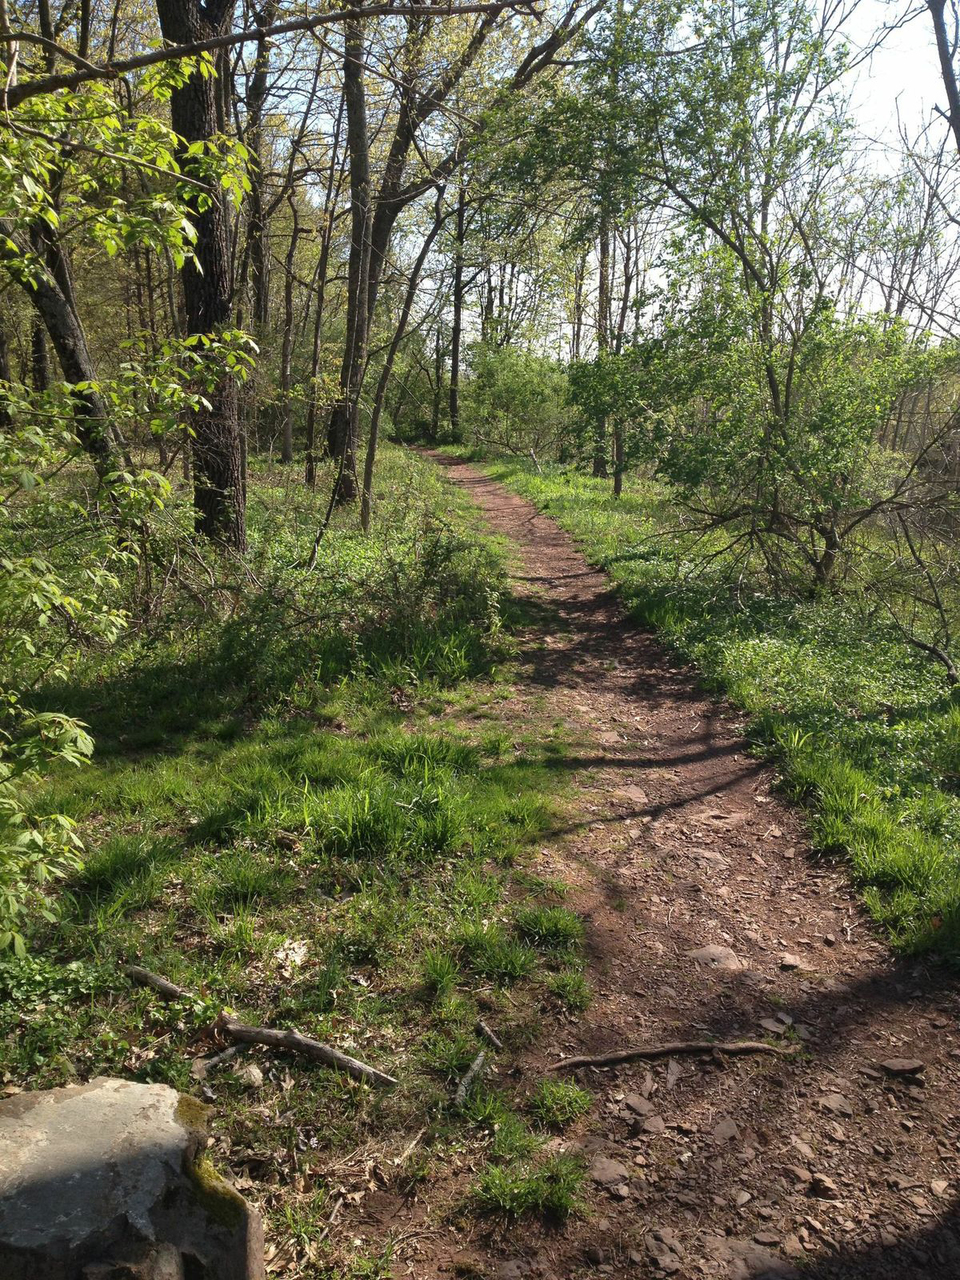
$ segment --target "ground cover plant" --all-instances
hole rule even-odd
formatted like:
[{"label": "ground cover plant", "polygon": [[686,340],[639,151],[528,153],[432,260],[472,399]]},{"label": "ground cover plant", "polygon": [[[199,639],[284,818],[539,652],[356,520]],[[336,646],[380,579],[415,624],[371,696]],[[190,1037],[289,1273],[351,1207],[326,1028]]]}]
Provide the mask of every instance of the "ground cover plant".
[{"label": "ground cover plant", "polygon": [[654,481],[630,481],[616,500],[606,484],[568,467],[511,461],[487,464],[487,473],[534,501],[573,534],[590,559],[606,568],[620,588],[626,605],[747,713],[747,729],[757,746],[777,758],[790,794],[811,808],[813,847],[825,857],[845,857],[871,911],[898,947],[956,956],[960,946],[960,704],[940,665],[905,642],[899,630],[880,614],[871,623],[843,597],[785,598],[755,584],[731,585],[730,560],[704,546],[702,534],[678,530],[678,513],[665,486]]},{"label": "ground cover plant", "polygon": [[[465,1133],[496,1167],[523,1154],[536,1187],[503,1203],[504,1211],[567,1214],[575,1207],[575,1174],[539,1162],[540,1140],[504,1100],[498,1106],[508,1130],[490,1147],[482,1108],[456,1117],[451,1093],[482,1045],[474,1026],[482,1011],[503,1033],[538,1010],[566,1007],[551,990],[559,948],[565,965],[577,962],[583,925],[523,868],[529,845],[554,820],[566,743],[561,727],[505,723],[498,709],[512,654],[501,557],[491,543],[463,538],[467,513],[447,496],[428,462],[394,452],[385,471],[377,521],[367,537],[336,520],[321,544],[313,579],[298,566],[323,500],[306,496],[291,523],[288,485],[272,470],[257,475],[251,497],[251,541],[265,594],[247,588],[245,616],[223,630],[217,614],[181,600],[180,626],[132,636],[38,693],[88,726],[97,748],[83,769],[63,763],[36,786],[39,809],[64,815],[83,850],[56,893],[57,915],[32,935],[28,954],[0,957],[0,1069],[8,1087],[44,1087],[114,1073],[196,1091],[192,1060],[217,1045],[202,1036],[223,1007],[258,1025],[292,1026],[397,1075],[401,1085],[387,1097],[307,1062],[247,1054],[268,1076],[265,1084],[225,1069],[201,1088],[218,1105],[221,1151],[267,1202],[301,1264],[340,1266],[338,1248],[315,1244],[333,1204],[328,1194],[303,1190],[332,1156],[429,1126],[420,1154],[428,1166]],[[170,1006],[124,979],[123,965],[139,963],[195,994]],[[290,632],[290,593],[307,622]],[[419,571],[422,585],[413,599],[406,590]],[[282,510],[286,533],[270,529]]]}]

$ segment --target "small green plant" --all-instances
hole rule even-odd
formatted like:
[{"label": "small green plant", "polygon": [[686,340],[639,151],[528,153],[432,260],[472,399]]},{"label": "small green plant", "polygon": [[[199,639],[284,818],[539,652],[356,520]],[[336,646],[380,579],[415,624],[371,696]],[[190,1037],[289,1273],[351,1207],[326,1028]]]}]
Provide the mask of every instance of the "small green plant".
[{"label": "small green plant", "polygon": [[536,964],[536,956],[532,949],[508,937],[500,924],[472,924],[463,927],[455,939],[456,945],[471,968],[479,976],[504,985],[511,984],[530,975]]},{"label": "small green plant", "polygon": [[489,1167],[482,1171],[475,1187],[473,1198],[478,1211],[513,1220],[528,1215],[539,1215],[549,1221],[562,1222],[581,1209],[580,1196],[584,1180],[584,1170],[579,1160],[568,1155],[556,1155],[538,1164],[519,1162],[501,1167]]},{"label": "small green plant", "polygon": [[426,990],[435,996],[445,996],[455,987],[459,972],[455,961],[447,952],[439,948],[430,948],[425,953],[422,960],[423,983]]},{"label": "small green plant", "polygon": [[592,994],[589,985],[582,972],[574,968],[568,968],[550,976],[547,980],[547,987],[569,1011],[575,1013],[584,1012],[591,1004]]},{"label": "small green plant", "polygon": [[543,1128],[561,1130],[588,1111],[592,1104],[592,1096],[573,1082],[545,1079],[537,1087],[528,1102],[528,1109]]},{"label": "small green plant", "polygon": [[565,907],[535,905],[519,908],[515,915],[515,925],[520,937],[542,950],[554,952],[563,952],[573,950],[581,944],[584,934],[584,926],[579,916]]}]

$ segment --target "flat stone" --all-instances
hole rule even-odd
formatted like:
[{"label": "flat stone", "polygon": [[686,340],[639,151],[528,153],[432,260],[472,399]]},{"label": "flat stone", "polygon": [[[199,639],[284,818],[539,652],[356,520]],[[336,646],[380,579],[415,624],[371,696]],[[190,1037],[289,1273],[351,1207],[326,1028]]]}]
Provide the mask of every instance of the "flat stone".
[{"label": "flat stone", "polygon": [[917,1059],[895,1057],[882,1062],[881,1066],[888,1074],[896,1076],[913,1076],[923,1072],[925,1068],[924,1062]]},{"label": "flat stone", "polygon": [[853,1116],[853,1109],[849,1101],[842,1094],[834,1092],[824,1095],[820,1100],[821,1107],[826,1110],[849,1117]]},{"label": "flat stone", "polygon": [[90,1083],[46,1091],[24,1092],[0,1102],[0,1275],[5,1280],[78,1280],[82,1275],[156,1280],[264,1280],[263,1230],[258,1214],[213,1169],[206,1157],[206,1107],[166,1086],[99,1077]]},{"label": "flat stone", "polygon": [[801,958],[791,953],[783,953],[779,959],[780,968],[784,970],[794,970],[803,968]]},{"label": "flat stone", "polygon": [[739,1130],[734,1120],[729,1117],[722,1117],[713,1130],[712,1135],[715,1142],[722,1143],[730,1141],[739,1138]]},{"label": "flat stone", "polygon": [[654,1105],[648,1099],[637,1093],[632,1093],[627,1095],[623,1100],[623,1106],[631,1112],[640,1117],[648,1116],[654,1112]]},{"label": "flat stone", "polygon": [[686,955],[704,967],[734,971],[740,970],[744,968],[742,963],[731,948],[717,944],[709,944],[702,947],[688,951]]},{"label": "flat stone", "polygon": [[618,1160],[600,1155],[595,1157],[590,1167],[590,1175],[598,1185],[611,1187],[628,1181],[630,1176],[628,1168]]}]

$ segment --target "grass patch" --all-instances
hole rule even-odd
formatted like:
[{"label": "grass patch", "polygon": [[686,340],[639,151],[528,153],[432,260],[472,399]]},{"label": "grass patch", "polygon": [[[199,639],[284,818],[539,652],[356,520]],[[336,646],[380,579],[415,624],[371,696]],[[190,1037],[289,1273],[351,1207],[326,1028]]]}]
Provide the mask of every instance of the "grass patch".
[{"label": "grass patch", "polygon": [[731,589],[721,558],[709,562],[704,553],[715,549],[678,532],[678,514],[656,483],[633,479],[618,502],[607,484],[562,467],[545,465],[541,475],[520,461],[487,465],[486,472],[546,510],[573,535],[588,558],[609,572],[635,616],[655,628],[675,651],[695,664],[713,689],[724,692],[748,714],[746,731],[757,747],[777,759],[791,795],[810,809],[813,845],[823,856],[845,858],[869,908],[896,947],[908,952],[931,950],[956,958],[960,951],[960,706],[937,668],[905,644],[893,628],[880,621],[866,622],[840,598],[784,600],[757,590]]},{"label": "grass patch", "polygon": [[535,905],[518,908],[514,917],[515,926],[519,936],[539,949],[550,952],[564,953],[579,948],[584,936],[583,922],[577,914],[564,907]]},{"label": "grass patch", "polygon": [[574,1083],[560,1080],[544,1079],[537,1087],[528,1101],[527,1108],[541,1127],[560,1131],[588,1112],[592,1104],[591,1094]]},{"label": "grass patch", "polygon": [[585,1176],[581,1162],[573,1156],[557,1155],[538,1163],[521,1162],[489,1167],[481,1172],[473,1192],[473,1200],[478,1212],[512,1220],[535,1214],[549,1222],[561,1223],[582,1209],[581,1194]]},{"label": "grass patch", "polygon": [[[94,658],[72,683],[43,694],[89,723],[98,747],[90,767],[54,776],[42,802],[73,817],[88,849],[83,868],[66,887],[62,919],[39,934],[24,962],[0,956],[0,1069],[8,1082],[39,1089],[107,1073],[196,1091],[189,1062],[207,1046],[197,1039],[224,1005],[250,1022],[295,1028],[347,1050],[402,1078],[399,1089],[381,1094],[301,1059],[254,1053],[267,1078],[255,1106],[228,1069],[210,1080],[228,1162],[244,1165],[276,1231],[306,1248],[329,1218],[329,1200],[302,1194],[302,1185],[323,1185],[325,1161],[376,1136],[383,1144],[410,1134],[426,1114],[446,1114],[450,1088],[477,1054],[475,985],[512,986],[512,1003],[497,1023],[510,1044],[514,1021],[526,1028],[536,1001],[541,955],[509,927],[510,905],[528,890],[527,853],[555,819],[565,743],[557,726],[520,728],[503,716],[511,643],[502,623],[503,566],[429,465],[388,450],[373,535],[364,540],[340,514],[323,540],[316,576],[303,586],[285,578],[324,511],[322,498],[267,471],[251,478],[251,555],[265,594],[237,597],[235,624],[191,612]],[[449,1117],[430,1151],[435,1160],[472,1141],[479,1161],[528,1159],[540,1144],[506,1102],[494,1122]],[[170,1007],[124,981],[121,965],[134,959],[199,995]],[[328,1240],[303,1275],[386,1275],[388,1261],[327,1257]],[[293,588],[300,612],[287,612]]]}]

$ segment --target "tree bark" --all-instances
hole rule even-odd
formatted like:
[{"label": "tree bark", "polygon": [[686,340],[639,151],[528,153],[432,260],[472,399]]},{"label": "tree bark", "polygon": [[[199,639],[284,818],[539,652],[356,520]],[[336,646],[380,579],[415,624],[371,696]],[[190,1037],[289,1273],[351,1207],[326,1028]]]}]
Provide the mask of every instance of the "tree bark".
[{"label": "tree bark", "polygon": [[[597,312],[597,343],[599,356],[603,357],[609,349],[610,287],[610,217],[605,210],[601,214],[599,237],[599,278]],[[593,477],[604,478],[608,475],[607,462],[607,423],[605,415],[600,415],[595,425],[593,468]]]},{"label": "tree bark", "polygon": [[[196,412],[193,423],[193,476],[197,531],[243,552],[246,544],[246,482],[237,385],[233,378],[226,374],[208,397],[211,408]],[[217,192],[204,208],[194,192],[186,197],[196,232],[196,263],[186,262],[181,273],[187,328],[189,335],[219,334],[231,320],[231,276],[230,227],[225,202]],[[229,31],[233,10],[232,0],[156,0],[162,36],[172,43],[180,44],[216,37]],[[187,147],[194,142],[207,142],[218,133],[220,109],[217,81],[195,74],[171,95],[171,123]]]},{"label": "tree bark", "polygon": [[370,178],[366,102],[363,69],[364,50],[361,22],[348,21],[344,30],[344,94],[347,122],[347,141],[350,164],[351,238],[348,266],[347,332],[340,378],[339,398],[332,412],[328,432],[328,445],[331,456],[340,460],[335,500],[338,504],[354,501],[357,495],[356,456],[359,433],[359,402],[369,338],[368,288],[370,261]]},{"label": "tree bark", "polygon": [[454,440],[459,440],[460,424],[460,412],[459,393],[463,316],[464,286],[464,255],[466,198],[464,186],[460,184],[456,216],[455,251],[452,302],[453,308],[450,359],[449,409],[451,434]]}]

